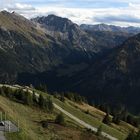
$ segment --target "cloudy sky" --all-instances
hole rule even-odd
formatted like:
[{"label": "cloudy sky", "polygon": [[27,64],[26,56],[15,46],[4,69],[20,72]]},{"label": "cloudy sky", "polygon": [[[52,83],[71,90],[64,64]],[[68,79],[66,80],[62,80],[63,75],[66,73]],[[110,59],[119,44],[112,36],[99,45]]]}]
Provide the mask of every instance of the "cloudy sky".
[{"label": "cloudy sky", "polygon": [[139,26],[140,28],[140,0],[0,0],[0,9],[2,10],[4,9],[10,11],[15,11],[23,15],[28,18],[45,15],[52,14],[54,14],[62,17],[66,17],[79,24],[85,23],[86,24],[94,24],[103,23],[116,25],[123,26]]}]

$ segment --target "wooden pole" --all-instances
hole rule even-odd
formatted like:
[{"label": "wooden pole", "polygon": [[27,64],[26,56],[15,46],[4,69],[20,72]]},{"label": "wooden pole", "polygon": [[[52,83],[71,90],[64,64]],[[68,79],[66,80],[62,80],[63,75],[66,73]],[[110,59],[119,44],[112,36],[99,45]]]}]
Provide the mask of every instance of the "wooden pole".
[{"label": "wooden pole", "polygon": [[8,130],[10,133],[10,121],[8,121]]},{"label": "wooden pole", "polygon": [[4,134],[5,136],[6,128],[6,113],[5,111],[4,118]]},{"label": "wooden pole", "polygon": [[5,122],[6,120],[6,111],[5,113]]},{"label": "wooden pole", "polygon": [[2,112],[0,112],[0,120],[2,123]]},{"label": "wooden pole", "polygon": [[18,133],[19,131],[19,119],[18,122],[18,127],[17,125],[18,129]]}]

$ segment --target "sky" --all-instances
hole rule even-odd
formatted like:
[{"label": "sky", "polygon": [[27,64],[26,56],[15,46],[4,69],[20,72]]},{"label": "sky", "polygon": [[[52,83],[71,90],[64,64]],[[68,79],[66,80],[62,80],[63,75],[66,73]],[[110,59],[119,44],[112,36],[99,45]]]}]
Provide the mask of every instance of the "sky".
[{"label": "sky", "polygon": [[7,10],[10,12],[14,11],[28,18],[32,18],[38,16],[46,16],[50,14],[55,14],[55,15],[68,18],[74,22],[78,24],[98,24],[102,23],[115,25],[122,26],[136,26],[140,27],[140,0],[0,0],[0,10]]}]

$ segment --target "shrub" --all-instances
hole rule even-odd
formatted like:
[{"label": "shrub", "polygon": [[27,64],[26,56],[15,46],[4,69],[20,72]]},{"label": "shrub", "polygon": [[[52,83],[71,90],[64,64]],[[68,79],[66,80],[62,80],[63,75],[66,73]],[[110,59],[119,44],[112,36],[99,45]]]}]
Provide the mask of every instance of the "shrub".
[{"label": "shrub", "polygon": [[55,121],[55,123],[62,125],[63,125],[65,124],[65,120],[63,114],[61,113],[57,115]]},{"label": "shrub", "polygon": [[47,104],[47,108],[49,113],[52,113],[54,109],[53,103],[51,99],[49,98],[48,97]]},{"label": "shrub", "polygon": [[121,119],[120,115],[117,115],[113,117],[112,122],[114,122],[114,123],[119,125],[121,121]]},{"label": "shrub", "polygon": [[99,127],[96,134],[97,136],[101,136],[102,130],[102,126],[99,126]]},{"label": "shrub", "polygon": [[48,128],[48,121],[42,121],[42,127],[47,128]]},{"label": "shrub", "polygon": [[108,113],[107,113],[103,120],[103,124],[104,123],[109,125],[111,122],[111,120]]},{"label": "shrub", "polygon": [[42,107],[44,110],[45,106],[45,103],[46,105],[44,97],[40,94],[39,96],[38,103],[41,109]]},{"label": "shrub", "polygon": [[127,140],[136,140],[136,135],[134,131],[132,131],[128,136],[126,139]]}]

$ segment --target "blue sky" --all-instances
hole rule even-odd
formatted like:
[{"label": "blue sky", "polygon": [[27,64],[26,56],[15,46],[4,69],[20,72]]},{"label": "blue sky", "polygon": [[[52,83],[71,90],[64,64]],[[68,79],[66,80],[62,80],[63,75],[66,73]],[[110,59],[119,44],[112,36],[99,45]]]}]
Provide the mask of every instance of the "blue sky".
[{"label": "blue sky", "polygon": [[5,9],[9,11],[15,11],[23,15],[28,18],[45,15],[51,14],[55,14],[59,16],[66,17],[79,24],[85,23],[86,24],[96,24],[101,23],[112,24],[122,26],[140,26],[140,0],[0,0],[0,6],[1,10]]}]

